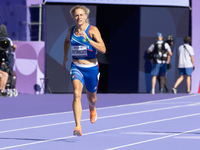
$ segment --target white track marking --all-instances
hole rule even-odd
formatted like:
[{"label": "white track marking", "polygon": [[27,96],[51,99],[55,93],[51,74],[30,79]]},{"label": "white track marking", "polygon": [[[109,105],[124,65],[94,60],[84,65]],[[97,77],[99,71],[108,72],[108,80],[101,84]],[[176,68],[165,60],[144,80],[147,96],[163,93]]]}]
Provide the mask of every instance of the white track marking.
[{"label": "white track marking", "polygon": [[200,128],[192,130],[190,130],[180,133],[172,134],[165,136],[157,138],[146,140],[138,142],[125,145],[120,146],[107,149],[105,150],[113,150],[127,147],[136,145],[145,143],[155,141],[164,139],[176,136],[189,133],[191,132],[198,131],[200,130]]},{"label": "white track marking", "polygon": [[[123,129],[133,127],[144,125],[155,123],[156,123],[172,120],[184,118],[196,116],[200,115],[200,113],[194,113],[196,114],[192,114],[181,116],[180,116],[169,118],[157,120],[147,122],[136,124],[125,126],[114,128],[107,129],[103,130],[95,131],[96,132],[91,132],[83,134],[83,136],[95,134],[100,133],[111,131]],[[35,142],[23,144],[10,146],[1,148],[0,149],[1,150],[9,149],[14,148],[26,146],[31,145],[43,143],[53,141],[61,140],[76,137],[74,136],[68,136],[66,137],[57,138],[53,139],[47,140]],[[172,137],[172,135],[168,135],[170,136],[166,136],[159,138],[154,139],[138,142],[136,143],[139,144],[147,142],[154,141],[160,139],[166,138],[168,137]],[[184,132],[184,133],[198,131],[196,130],[200,130],[200,128],[198,129],[192,130]],[[179,135],[180,133],[176,134],[173,134],[173,136]],[[127,148],[127,145],[126,146]]]},{"label": "white track marking", "polygon": [[[3,131],[0,131],[0,135],[2,133],[6,133],[20,131],[33,129],[46,127],[60,125],[71,123],[74,123],[76,121],[70,121],[68,122],[64,122],[51,124],[36,126],[29,127],[23,128],[15,129]],[[88,118],[87,120],[89,120]]]},{"label": "white track marking", "polygon": [[155,103],[159,102],[170,101],[179,99],[184,98],[196,96],[200,95],[199,94],[195,94],[193,95],[183,96],[179,97],[171,98],[159,100],[156,100],[144,102],[138,103],[126,104],[114,106],[105,107],[97,108],[98,109],[102,109],[115,108],[127,106],[130,106],[143,105],[151,103]]},{"label": "white track marking", "polygon": [[[135,105],[142,105],[150,103],[153,103],[167,101],[176,100],[178,99],[190,97],[197,96],[200,94],[194,94],[192,95],[184,96],[172,98],[165,99],[159,100],[155,100],[146,102],[136,103],[128,104],[113,106],[106,107],[96,108],[97,110],[104,109],[115,108],[119,107],[123,107]],[[31,116],[19,117],[15,118],[1,119],[0,122],[13,120],[24,119],[32,118],[37,117],[44,117],[54,115],[58,115],[62,114],[73,113],[73,111],[69,111],[67,112],[52,113],[48,114],[36,115]],[[81,111],[85,112],[83,111],[87,111],[90,109],[85,109]]]},{"label": "white track marking", "polygon": [[4,119],[0,120],[0,122],[7,121],[17,120],[22,119],[26,119],[30,118],[41,117],[46,116],[44,117],[49,116],[58,115],[62,114],[73,113],[73,111],[69,111],[67,112],[54,113],[46,114],[38,115],[28,116],[22,117],[12,118]]},{"label": "white track marking", "polygon": [[119,134],[130,135],[168,135],[171,133],[161,133],[147,132],[122,132]]},{"label": "white track marking", "polygon": [[[147,110],[134,112],[126,113],[119,114],[113,115],[108,116],[98,117],[98,119],[102,119],[111,118],[123,116],[129,115],[133,115],[137,114],[146,113],[159,111],[173,109],[186,107],[195,106],[197,106],[195,104],[200,105],[198,104],[200,103],[196,103],[194,104],[180,105],[177,106],[167,107],[162,108],[154,109]],[[33,129],[46,127],[60,125],[72,123],[74,123],[74,121],[67,121],[69,122],[64,122],[51,124],[36,126],[23,128],[8,130],[4,131],[0,131],[0,135],[2,133],[5,133],[19,131]],[[81,120],[82,122],[87,121],[91,119],[83,119]]]},{"label": "white track marking", "polygon": [[189,139],[196,140],[194,139],[199,140],[200,140],[200,136],[177,136],[179,137],[175,137],[173,138],[184,139]]}]

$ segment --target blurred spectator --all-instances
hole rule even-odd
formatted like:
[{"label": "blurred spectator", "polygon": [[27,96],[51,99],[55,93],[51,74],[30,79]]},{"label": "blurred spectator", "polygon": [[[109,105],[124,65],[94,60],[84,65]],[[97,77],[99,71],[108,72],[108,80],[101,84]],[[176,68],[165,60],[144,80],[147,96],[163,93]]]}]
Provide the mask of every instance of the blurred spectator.
[{"label": "blurred spectator", "polygon": [[190,46],[191,38],[189,36],[185,36],[183,40],[184,42],[184,44],[180,46],[178,50],[179,54],[179,61],[178,65],[180,77],[177,80],[173,88],[172,87],[172,91],[175,95],[177,92],[177,88],[179,84],[183,81],[184,77],[185,74],[186,76],[186,81],[187,89],[187,93],[191,94],[191,75],[192,73],[195,69],[194,54],[193,48],[194,47]]}]

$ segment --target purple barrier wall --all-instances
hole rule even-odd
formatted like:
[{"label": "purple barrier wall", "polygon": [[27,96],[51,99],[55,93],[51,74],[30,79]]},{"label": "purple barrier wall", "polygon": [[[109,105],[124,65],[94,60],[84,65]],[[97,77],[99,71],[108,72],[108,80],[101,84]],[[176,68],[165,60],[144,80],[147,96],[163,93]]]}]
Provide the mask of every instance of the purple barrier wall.
[{"label": "purple barrier wall", "polygon": [[44,61],[45,63],[45,54],[44,56],[45,51],[44,46],[44,42],[12,42],[17,45],[17,48],[14,54],[15,61],[13,70],[14,69],[15,70],[17,78],[16,89],[17,89],[19,93],[36,94],[40,93],[44,93],[44,89],[41,87],[43,86],[41,78],[44,78],[45,68]]},{"label": "purple barrier wall", "polygon": [[200,54],[200,44],[199,40],[200,34],[200,21],[199,16],[200,12],[199,7],[200,9],[200,1],[198,0],[192,0],[192,47],[193,45],[195,56],[194,54],[195,64],[195,70],[192,75],[192,92],[194,93],[198,93],[200,86],[199,88],[200,84],[200,58],[199,60]]}]

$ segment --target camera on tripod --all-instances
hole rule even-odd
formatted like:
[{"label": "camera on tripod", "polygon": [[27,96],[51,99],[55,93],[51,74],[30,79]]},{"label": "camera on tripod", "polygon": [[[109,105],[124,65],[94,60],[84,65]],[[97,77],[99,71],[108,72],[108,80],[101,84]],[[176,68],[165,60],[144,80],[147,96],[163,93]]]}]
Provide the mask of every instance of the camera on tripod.
[{"label": "camera on tripod", "polygon": [[6,71],[8,67],[8,65],[6,63],[8,60],[7,54],[10,53],[11,49],[11,45],[9,39],[4,37],[0,37],[0,61],[1,69],[2,71]]},{"label": "camera on tripod", "polygon": [[167,40],[164,41],[170,45],[168,46],[173,46],[173,36],[171,35],[169,35],[167,39]]},{"label": "camera on tripod", "polygon": [[6,38],[0,38],[0,51],[3,51],[7,52],[11,49],[11,45],[9,40]]}]

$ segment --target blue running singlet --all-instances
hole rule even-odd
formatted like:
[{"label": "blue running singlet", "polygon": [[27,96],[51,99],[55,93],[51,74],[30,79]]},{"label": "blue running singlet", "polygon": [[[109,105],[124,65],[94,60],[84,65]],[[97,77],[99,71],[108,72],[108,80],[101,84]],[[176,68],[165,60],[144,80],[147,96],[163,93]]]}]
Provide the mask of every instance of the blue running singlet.
[{"label": "blue running singlet", "polygon": [[[83,60],[94,59],[96,58],[97,50],[91,46],[91,44],[86,41],[82,36],[79,36],[75,35],[75,27],[77,26],[73,26],[71,32],[70,36],[71,46],[71,50],[72,58],[74,59]],[[91,25],[88,25],[85,31],[85,32],[90,40],[91,39],[92,39],[89,34],[89,31],[91,27]]]}]

